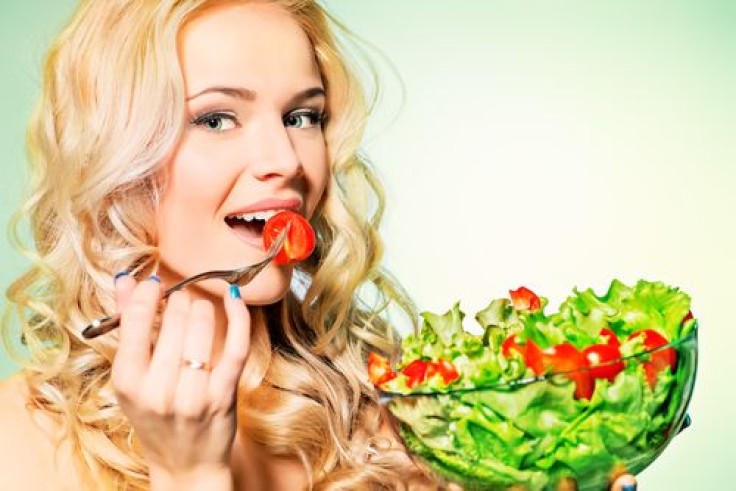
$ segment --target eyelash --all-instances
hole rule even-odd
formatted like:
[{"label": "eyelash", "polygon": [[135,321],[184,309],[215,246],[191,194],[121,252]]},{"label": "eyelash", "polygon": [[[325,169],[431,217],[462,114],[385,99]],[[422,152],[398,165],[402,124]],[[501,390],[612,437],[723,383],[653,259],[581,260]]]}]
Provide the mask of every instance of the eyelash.
[{"label": "eyelash", "polygon": [[[291,112],[284,116],[283,120],[285,124],[287,118],[297,116],[305,116],[309,118],[312,125],[321,127],[327,122],[327,114],[325,111],[321,111],[314,109],[299,109]],[[196,126],[204,126],[208,121],[217,120],[215,119],[231,121],[238,126],[238,121],[235,115],[231,113],[220,111],[211,111],[195,117],[189,123]],[[212,131],[218,131],[214,129],[208,128]]]},{"label": "eyelash", "polygon": [[319,111],[312,109],[303,109],[299,110],[293,111],[284,117],[284,122],[288,117],[301,116],[305,116],[309,118],[313,126],[318,126],[322,127],[326,121],[326,113],[323,111]]},{"label": "eyelash", "polygon": [[[237,125],[237,119],[234,114],[220,111],[211,111],[195,117],[189,123],[196,126],[204,126],[208,121],[217,120],[215,119],[224,120],[228,120],[232,122]],[[215,130],[210,128],[211,131],[217,131]]]}]

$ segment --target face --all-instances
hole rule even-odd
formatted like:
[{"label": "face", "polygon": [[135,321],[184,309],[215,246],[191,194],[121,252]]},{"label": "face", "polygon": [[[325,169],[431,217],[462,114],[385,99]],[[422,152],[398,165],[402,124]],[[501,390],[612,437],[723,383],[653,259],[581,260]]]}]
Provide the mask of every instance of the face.
[{"label": "face", "polygon": [[[159,273],[167,284],[206,270],[239,267],[257,262],[265,257],[261,233],[266,219],[277,211],[287,209],[311,217],[323,195],[329,175],[326,147],[321,125],[325,104],[324,88],[311,45],[305,33],[289,15],[278,7],[260,3],[224,5],[204,11],[184,25],[179,40],[179,56],[185,82],[187,121],[182,138],[167,164],[167,179],[157,215],[159,249],[162,263]],[[241,292],[249,304],[272,304],[284,295],[290,284],[292,268],[271,265]],[[200,284],[204,293],[222,295],[227,287],[224,282],[215,280]]]}]

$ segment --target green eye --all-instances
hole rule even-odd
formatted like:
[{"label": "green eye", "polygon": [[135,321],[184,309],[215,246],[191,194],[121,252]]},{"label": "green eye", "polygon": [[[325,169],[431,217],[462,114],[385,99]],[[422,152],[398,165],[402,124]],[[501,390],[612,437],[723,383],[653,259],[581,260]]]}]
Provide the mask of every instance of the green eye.
[{"label": "green eye", "polygon": [[317,126],[321,126],[324,120],[324,113],[312,110],[299,110],[301,111],[296,111],[289,114],[284,118],[284,125],[288,127],[298,128],[299,129],[312,128]]},{"label": "green eye", "polygon": [[237,125],[234,115],[223,113],[208,113],[197,118],[191,123],[197,126],[200,126],[209,131],[220,132],[234,129]]}]

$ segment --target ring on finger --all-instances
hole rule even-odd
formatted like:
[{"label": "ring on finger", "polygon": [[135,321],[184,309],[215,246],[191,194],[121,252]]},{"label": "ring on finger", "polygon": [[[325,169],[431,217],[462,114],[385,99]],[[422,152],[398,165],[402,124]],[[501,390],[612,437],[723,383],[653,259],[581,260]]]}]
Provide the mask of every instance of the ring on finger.
[{"label": "ring on finger", "polygon": [[209,363],[205,361],[185,358],[182,361],[183,366],[189,368],[196,370],[210,371],[211,367]]}]

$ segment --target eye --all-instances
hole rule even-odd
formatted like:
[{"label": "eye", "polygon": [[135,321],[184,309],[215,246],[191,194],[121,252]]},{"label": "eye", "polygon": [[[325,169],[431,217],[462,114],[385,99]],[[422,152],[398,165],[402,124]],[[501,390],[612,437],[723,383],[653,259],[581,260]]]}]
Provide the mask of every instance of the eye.
[{"label": "eye", "polygon": [[237,119],[233,114],[218,112],[214,112],[205,114],[194,119],[191,123],[197,126],[200,126],[209,131],[217,132],[221,132],[233,129],[237,126]]},{"label": "eye", "polygon": [[325,113],[314,110],[303,109],[305,110],[299,110],[289,113],[284,119],[284,125],[288,127],[292,127],[300,129],[312,128],[317,126],[321,126],[325,120]]}]

